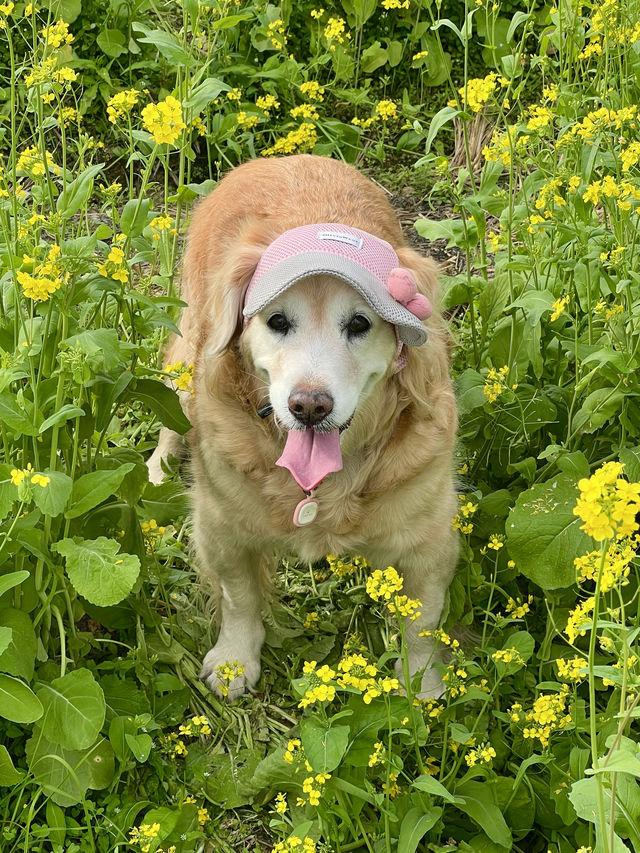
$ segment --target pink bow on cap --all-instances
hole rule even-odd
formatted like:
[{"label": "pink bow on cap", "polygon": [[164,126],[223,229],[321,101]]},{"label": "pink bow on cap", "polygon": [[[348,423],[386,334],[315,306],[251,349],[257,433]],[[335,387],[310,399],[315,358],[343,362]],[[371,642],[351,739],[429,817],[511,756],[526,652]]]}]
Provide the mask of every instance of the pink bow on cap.
[{"label": "pink bow on cap", "polygon": [[430,301],[423,295],[418,293],[414,278],[407,269],[395,267],[390,273],[386,283],[386,287],[391,296],[415,316],[421,320],[425,320],[432,315],[432,307]]}]

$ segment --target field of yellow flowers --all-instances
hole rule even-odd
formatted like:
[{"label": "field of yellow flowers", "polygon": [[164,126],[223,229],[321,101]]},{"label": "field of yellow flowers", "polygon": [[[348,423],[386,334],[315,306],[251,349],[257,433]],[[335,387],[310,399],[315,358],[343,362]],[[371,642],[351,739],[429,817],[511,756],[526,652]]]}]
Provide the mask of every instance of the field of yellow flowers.
[{"label": "field of yellow flowers", "polygon": [[[7,853],[235,853],[447,853],[621,853],[640,850],[640,632],[638,562],[640,491],[640,0],[334,0],[325,7],[308,2],[57,0],[28,2],[1,3],[0,252],[0,850]],[[398,689],[393,663],[406,659],[403,630],[422,603],[406,599],[396,570],[372,571],[361,556],[331,555],[314,567],[284,562],[276,579],[280,594],[269,615],[259,693],[230,704],[211,695],[197,677],[213,631],[190,558],[188,499],[178,472],[160,486],[149,483],[145,463],[162,424],[184,435],[189,428],[175,391],[190,389],[191,365],[162,363],[158,353],[180,314],[179,260],[191,208],[229,168],[248,159],[307,151],[351,161],[394,190],[408,186],[421,210],[412,238],[450,258],[442,294],[457,343],[453,356],[460,415],[459,459],[461,560],[435,640],[444,652],[444,696],[425,703]],[[230,660],[219,675],[231,682],[239,666]]]}]

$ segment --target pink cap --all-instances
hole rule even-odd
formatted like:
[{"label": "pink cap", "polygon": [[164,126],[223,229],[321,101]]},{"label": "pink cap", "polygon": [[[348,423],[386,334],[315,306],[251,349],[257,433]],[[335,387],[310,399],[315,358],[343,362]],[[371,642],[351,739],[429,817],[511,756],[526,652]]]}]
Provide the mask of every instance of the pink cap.
[{"label": "pink cap", "polygon": [[316,274],[331,274],[352,285],[381,317],[396,326],[399,339],[407,345],[418,346],[426,342],[427,332],[422,321],[432,314],[429,301],[417,291],[413,277],[408,270],[400,268],[397,254],[389,243],[360,229],[337,223],[321,223],[301,226],[286,231],[268,246],[261,258],[247,289],[243,313],[246,319],[254,316],[298,281]]}]

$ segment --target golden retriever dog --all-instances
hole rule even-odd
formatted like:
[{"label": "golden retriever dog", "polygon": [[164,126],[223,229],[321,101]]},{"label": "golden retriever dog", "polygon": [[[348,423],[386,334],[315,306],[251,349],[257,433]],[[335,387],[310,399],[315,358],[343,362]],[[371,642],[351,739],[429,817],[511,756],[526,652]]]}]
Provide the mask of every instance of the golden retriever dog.
[{"label": "golden retriever dog", "polygon": [[[349,165],[311,154],[251,161],[232,170],[197,208],[189,229],[183,271],[181,336],[171,340],[167,360],[194,364],[193,394],[180,394],[192,427],[188,435],[192,461],[195,552],[201,575],[218,590],[219,636],[204,658],[202,676],[215,692],[220,687],[218,667],[235,660],[245,669],[230,685],[229,699],[254,688],[260,676],[265,581],[284,554],[314,562],[329,553],[364,555],[373,568],[395,567],[404,579],[403,593],[422,602],[420,618],[405,625],[411,673],[422,673],[420,696],[436,696],[442,691],[440,676],[431,666],[435,643],[420,633],[437,627],[458,554],[458,543],[450,522],[457,509],[452,471],[457,412],[449,373],[448,332],[440,314],[435,264],[407,246],[393,211],[382,190]],[[180,455],[181,438],[165,429],[148,464],[152,482],[160,482],[168,455]]]}]

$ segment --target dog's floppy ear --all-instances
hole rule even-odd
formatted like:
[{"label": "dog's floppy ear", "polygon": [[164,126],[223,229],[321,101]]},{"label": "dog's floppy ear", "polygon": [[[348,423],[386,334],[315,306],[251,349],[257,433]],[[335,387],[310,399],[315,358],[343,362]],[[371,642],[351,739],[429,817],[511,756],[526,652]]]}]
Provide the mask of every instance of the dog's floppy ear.
[{"label": "dog's floppy ear", "polygon": [[206,284],[210,294],[207,307],[209,333],[206,344],[206,356],[214,356],[220,354],[228,347],[236,334],[241,331],[243,301],[247,286],[264,250],[264,246],[249,244],[236,249],[223,263],[219,269],[209,274],[212,279]]}]

